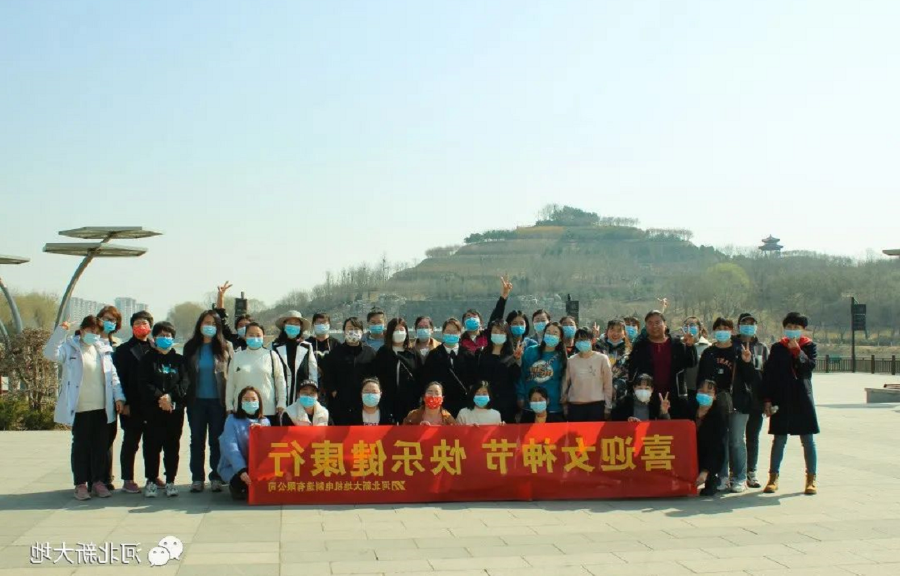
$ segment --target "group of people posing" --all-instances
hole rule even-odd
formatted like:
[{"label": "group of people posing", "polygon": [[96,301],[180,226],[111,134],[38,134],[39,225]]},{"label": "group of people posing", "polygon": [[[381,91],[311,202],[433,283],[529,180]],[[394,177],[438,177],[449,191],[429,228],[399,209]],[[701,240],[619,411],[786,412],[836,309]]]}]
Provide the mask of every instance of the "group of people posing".
[{"label": "group of people posing", "polygon": [[[223,302],[229,283],[220,287],[217,305],[201,314],[181,353],[175,350],[176,329],[170,322],[155,322],[147,311],[131,316],[132,339],[118,345],[112,335],[121,328],[122,316],[111,306],[83,319],[73,337],[67,322],[58,327],[45,347],[45,355],[64,366],[55,420],[72,427],[72,465],[76,498],[110,497],[117,414],[123,433],[120,460],[123,492],[155,497],[161,489],[169,497],[179,494],[175,482],[185,413],[190,427],[191,492],[203,492],[208,478],[211,491],[222,491],[226,483],[233,497],[244,500],[251,480],[247,464],[249,431],[252,426],[477,425],[689,419],[696,423],[699,468],[696,482],[704,495],[762,487],[756,474],[763,417],[770,417],[769,432],[774,437],[765,492],[778,491],[779,472],[788,435],[800,435],[806,463],[805,494],[816,494],[816,453],[813,435],[819,433],[810,378],[816,364],[816,344],[803,334],[809,320],[793,311],[783,319],[783,337],[768,347],[757,338],[757,318],[746,312],[736,320],[716,318],[711,334],[697,317],[686,318],[678,331],[668,328],[664,309],[650,311],[641,321],[634,317],[609,320],[605,329],[580,327],[570,315],[554,321],[548,311],[505,311],[512,285],[503,278],[501,294],[487,321],[474,308],[442,322],[439,339],[432,319],[423,315],[410,324],[374,308],[365,319],[350,317],[342,322],[343,340],[333,337],[330,315],[318,311],[310,320],[293,310],[276,320],[277,336],[266,346],[266,327],[246,314],[229,323]],[[134,479],[134,460],[142,440],[145,477],[143,488]],[[162,453],[165,480],[158,478]]]}]

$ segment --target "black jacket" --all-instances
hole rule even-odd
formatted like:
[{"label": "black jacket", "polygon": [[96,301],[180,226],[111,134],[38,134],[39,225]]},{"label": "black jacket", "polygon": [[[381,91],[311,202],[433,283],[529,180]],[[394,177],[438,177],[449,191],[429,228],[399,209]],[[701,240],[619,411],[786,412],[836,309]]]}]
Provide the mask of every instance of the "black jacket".
[{"label": "black jacket", "polygon": [[718,397],[701,421],[697,419],[699,407],[695,400],[690,401],[689,406],[692,416],[697,426],[698,471],[706,470],[710,475],[717,475],[720,471],[725,460],[725,446],[727,430],[727,423],[725,409],[718,403]]},{"label": "black jacket", "polygon": [[113,354],[113,363],[120,380],[122,389],[126,399],[125,404],[129,406],[130,418],[142,419],[142,411],[143,405],[141,391],[138,380],[139,376],[138,372],[142,358],[152,349],[149,342],[141,341],[133,337],[131,339],[117,347]]},{"label": "black jacket", "polygon": [[352,411],[362,409],[361,395],[362,381],[365,377],[375,376],[374,367],[375,351],[367,345],[352,346],[343,343],[323,358],[320,385],[320,401],[326,401],[332,420],[338,425],[346,425]]},{"label": "black jacket", "polygon": [[493,355],[490,345],[477,352],[475,362],[475,382],[487,381],[490,385],[492,396],[491,407],[499,411],[504,422],[508,424],[515,423],[515,417],[518,410],[516,389],[521,373],[521,367],[512,354]]},{"label": "black jacket", "polygon": [[[384,425],[386,426],[399,424],[396,418],[389,410],[382,408],[380,403],[379,408],[379,425]],[[349,414],[345,425],[354,426],[364,426],[362,416],[363,410],[361,408],[358,410],[354,410]]]},{"label": "black jacket", "polygon": [[183,356],[174,351],[164,354],[152,348],[142,359],[138,371],[138,381],[141,392],[143,412],[148,419],[165,414],[158,406],[159,398],[168,394],[177,410],[183,409],[187,395],[189,383],[186,364]]},{"label": "black jacket", "polygon": [[[635,412],[634,407],[636,401],[633,394],[628,394],[619,400],[611,412],[610,417],[610,421],[627,421],[629,417],[633,417]],[[671,415],[667,414],[660,416],[660,400],[658,395],[653,393],[648,404],[649,420],[670,419]]]},{"label": "black jacket", "polygon": [[316,339],[314,335],[306,339],[306,341],[313,349],[316,355],[318,362],[321,363],[323,358],[329,353],[340,345],[342,343],[332,336],[328,336],[325,340],[321,342]]},{"label": "black jacket", "polygon": [[394,415],[405,415],[419,407],[421,397],[423,392],[419,375],[424,362],[419,354],[410,350],[395,352],[391,346],[384,345],[375,353],[374,364],[374,373],[381,383],[382,393],[381,406]]},{"label": "black jacket", "polygon": [[[686,409],[684,399],[681,395],[681,389],[678,384],[683,382],[685,369],[697,365],[697,353],[694,346],[686,346],[681,339],[670,338],[672,359],[669,381],[665,383],[654,382],[655,392],[670,391],[671,410],[673,419],[684,417]],[[634,382],[637,376],[644,373],[654,376],[654,367],[652,355],[653,343],[647,337],[639,337],[634,343],[628,361],[629,382]]]},{"label": "black jacket", "polygon": [[444,391],[443,408],[452,414],[457,414],[468,402],[468,395],[475,378],[475,356],[460,346],[457,350],[455,359],[452,366],[450,355],[445,346],[441,345],[431,351],[426,358],[422,373],[422,391],[426,389],[429,383],[437,381],[442,384]]},{"label": "black jacket", "polygon": [[752,362],[744,362],[741,357],[741,348],[732,345],[727,348],[722,348],[712,345],[705,349],[700,359],[697,373],[696,390],[705,379],[715,380],[720,403],[729,415],[734,410],[745,414],[749,413],[752,397],[752,391],[758,387],[759,372],[755,369]]},{"label": "black jacket", "polygon": [[[534,411],[527,410],[522,412],[520,423],[523,424],[535,424],[535,415]],[[566,421],[561,413],[548,413],[546,423],[559,423]]]},{"label": "black jacket", "polygon": [[816,366],[817,355],[816,344],[810,340],[801,340],[800,353],[795,357],[785,343],[777,342],[772,346],[769,357],[764,369],[762,390],[764,401],[771,402],[773,406],[778,406],[778,410],[770,419],[769,434],[778,435],[803,435],[820,433],[813,395],[811,376]]},{"label": "black jacket", "polygon": [[[763,369],[768,360],[769,354],[769,350],[767,346],[754,337],[749,342],[752,355],[751,363],[756,373],[752,377],[749,381],[742,382],[750,391],[750,402],[748,413],[761,413],[763,409],[762,392]],[[740,336],[734,336],[733,341],[739,355],[741,353],[744,343]],[[746,378],[739,372],[737,376],[738,380]]]}]

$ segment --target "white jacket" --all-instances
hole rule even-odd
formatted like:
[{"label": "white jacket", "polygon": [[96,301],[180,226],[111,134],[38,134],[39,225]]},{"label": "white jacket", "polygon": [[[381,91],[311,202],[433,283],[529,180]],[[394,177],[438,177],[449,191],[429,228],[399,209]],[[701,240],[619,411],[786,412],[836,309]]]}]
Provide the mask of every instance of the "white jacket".
[{"label": "white jacket", "polygon": [[226,383],[225,404],[226,410],[236,411],[239,400],[238,397],[241,390],[248,386],[256,388],[259,392],[264,416],[270,416],[275,414],[277,408],[286,408],[286,388],[285,377],[282,363],[278,355],[267,348],[263,347],[256,350],[248,348],[237,351],[231,360]]},{"label": "white jacket", "polygon": [[[67,331],[61,327],[57,327],[42,351],[46,358],[62,366],[63,372],[54,417],[56,423],[71,426],[74,422],[83,376],[83,362],[80,336],[67,337]],[[112,357],[113,350],[107,341],[101,339],[94,346],[97,350],[102,370],[105,376],[105,406],[108,424],[116,419],[115,401],[125,400],[117,373],[113,364]]]},{"label": "white jacket", "polygon": [[285,413],[289,416],[294,425],[303,426],[327,426],[329,421],[329,411],[323,406],[317,402],[314,408],[314,412],[311,418],[299,401],[288,406]]}]

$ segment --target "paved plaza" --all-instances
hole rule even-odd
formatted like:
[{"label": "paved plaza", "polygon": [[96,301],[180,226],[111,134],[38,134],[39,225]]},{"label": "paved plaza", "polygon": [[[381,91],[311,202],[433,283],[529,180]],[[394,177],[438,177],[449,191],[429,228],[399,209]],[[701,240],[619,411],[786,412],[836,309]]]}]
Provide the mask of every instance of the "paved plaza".
[{"label": "paved plaza", "polygon": [[[0,432],[0,576],[35,574],[102,574],[311,576],[335,574],[415,574],[469,576],[704,574],[801,575],[900,574],[900,404],[865,405],[864,388],[900,381],[900,377],[820,374],[814,378],[822,434],[818,435],[820,495],[811,497],[802,495],[804,468],[799,438],[791,438],[784,461],[780,494],[764,495],[760,490],[710,499],[690,498],[655,500],[369,506],[287,507],[252,508],[232,502],[227,493],[188,494],[188,430],[183,437],[179,498],[151,500],[117,492],[109,499],[78,502],[72,498],[68,432]],[[54,563],[64,541],[72,549],[79,543],[140,543],[142,564],[102,566],[65,561]],[[185,542],[181,559],[155,568],[148,564],[148,551],[169,534]],[[31,564],[34,544],[50,543],[53,558]],[[766,472],[771,437],[764,434],[760,468]]]}]

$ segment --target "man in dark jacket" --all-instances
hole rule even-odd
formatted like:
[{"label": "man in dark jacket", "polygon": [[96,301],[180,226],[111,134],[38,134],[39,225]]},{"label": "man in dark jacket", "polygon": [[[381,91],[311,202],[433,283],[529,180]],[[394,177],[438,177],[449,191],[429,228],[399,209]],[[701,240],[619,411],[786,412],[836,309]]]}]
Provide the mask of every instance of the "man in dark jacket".
[{"label": "man in dark jacket", "polygon": [[151,348],[149,338],[153,321],[152,315],[145,311],[139,311],[132,315],[130,321],[132,333],[131,339],[117,347],[113,355],[113,362],[120,380],[126,403],[120,416],[120,422],[123,432],[123,437],[120,452],[120,463],[122,478],[124,482],[123,491],[130,493],[140,493],[140,487],[134,480],[134,460],[145,429],[145,422],[137,379],[137,371],[142,359]]},{"label": "man in dark jacket", "polygon": [[147,420],[143,450],[146,481],[144,492],[145,497],[157,497],[157,487],[155,480],[159,473],[160,453],[164,451],[165,481],[165,492],[168,497],[178,496],[178,491],[174,484],[179,462],[179,451],[185,413],[185,402],[189,385],[184,358],[173,349],[176,330],[170,322],[159,322],[153,328],[154,347],[142,358],[138,370],[138,386],[141,392],[143,414]]},{"label": "man in dark jacket", "polygon": [[[741,493],[746,489],[747,475],[747,460],[746,445],[744,441],[753,389],[759,386],[754,380],[759,376],[752,363],[752,354],[748,344],[735,345],[733,341],[734,323],[729,319],[718,317],[713,324],[713,344],[705,349],[700,359],[697,374],[697,387],[702,381],[711,380],[716,382],[718,402],[726,414],[726,425],[728,432],[728,439],[725,446],[725,456],[722,469],[719,473],[720,483],[719,490],[726,490],[730,487],[733,492]],[[731,470],[731,480],[729,481],[729,462]]]},{"label": "man in dark jacket", "polygon": [[769,480],[764,491],[770,493],[777,492],[780,467],[788,435],[799,435],[803,446],[806,469],[806,494],[816,494],[817,457],[814,437],[819,431],[811,378],[817,362],[816,344],[802,333],[808,325],[807,317],[797,312],[791,312],[783,319],[784,337],[773,345],[763,372],[763,386],[764,412],[770,419],[769,434],[774,436],[771,457]]},{"label": "man in dark jacket", "polygon": [[343,343],[323,358],[321,380],[322,396],[327,399],[330,416],[336,425],[347,425],[352,413],[359,412],[362,408],[361,392],[363,379],[375,375],[375,350],[362,342],[363,322],[354,316],[345,320],[343,328],[345,339]]},{"label": "man in dark jacket", "polygon": [[[763,408],[761,391],[763,368],[769,357],[769,348],[757,338],[758,321],[752,313],[744,312],[738,318],[738,334],[733,338],[734,345],[741,355],[744,347],[749,348],[751,355],[751,363],[756,373],[749,380],[742,383],[751,391],[748,413],[748,420],[746,428],[747,464],[747,486],[751,488],[757,488],[761,487],[757,474],[757,470],[759,451],[759,441],[763,420]],[[737,376],[739,380],[743,379],[741,372]]]},{"label": "man in dark jacket", "polygon": [[668,394],[672,404],[672,418],[686,418],[686,390],[683,379],[684,369],[697,365],[697,356],[693,334],[685,334],[681,340],[670,337],[667,330],[665,318],[662,312],[655,310],[647,314],[645,318],[647,337],[638,339],[633,345],[628,361],[629,381],[634,382],[637,376],[645,373],[653,376],[656,393]]}]

